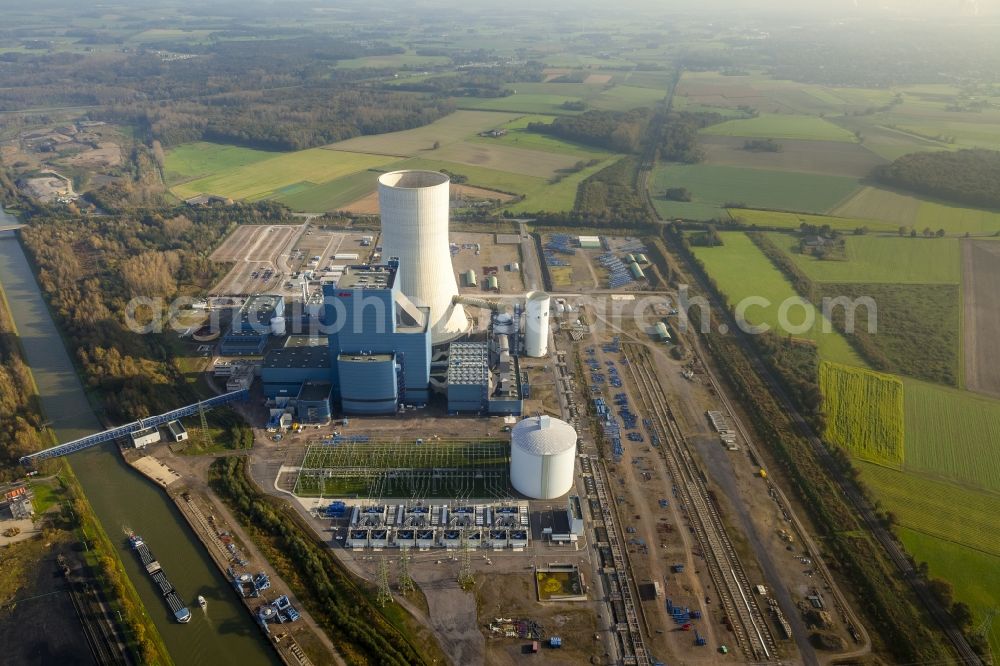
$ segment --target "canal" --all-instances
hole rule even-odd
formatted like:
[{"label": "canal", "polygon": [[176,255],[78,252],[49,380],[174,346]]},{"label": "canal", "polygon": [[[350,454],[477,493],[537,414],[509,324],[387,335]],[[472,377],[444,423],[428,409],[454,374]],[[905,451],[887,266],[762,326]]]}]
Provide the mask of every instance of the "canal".
[{"label": "canal", "polygon": [[[112,443],[71,455],[69,461],[97,515],[111,539],[118,544],[125,567],[177,666],[231,664],[250,666],[280,663],[274,652],[170,499],[159,489],[124,463]],[[39,389],[42,407],[61,443],[102,429],[48,311],[21,246],[13,232],[0,232],[0,279],[29,364]],[[123,527],[129,527],[142,535],[193,614],[191,623],[177,624],[159,593],[124,542]],[[0,225],[15,224],[18,220],[0,209]],[[201,593],[208,602],[206,612],[199,609],[195,598]]]}]

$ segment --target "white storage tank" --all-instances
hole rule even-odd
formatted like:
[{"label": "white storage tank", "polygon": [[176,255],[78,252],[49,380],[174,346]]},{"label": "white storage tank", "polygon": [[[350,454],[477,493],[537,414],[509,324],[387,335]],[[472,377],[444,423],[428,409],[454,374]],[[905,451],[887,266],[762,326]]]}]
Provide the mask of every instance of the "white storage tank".
[{"label": "white storage tank", "polygon": [[535,499],[553,499],[561,497],[570,491],[573,486],[577,433],[568,423],[550,416],[537,416],[524,419],[515,425],[511,433],[511,481],[514,488],[523,495]]},{"label": "white storage tank", "polygon": [[550,307],[550,297],[546,292],[532,291],[526,295],[525,338],[525,353],[531,357],[544,357],[547,353]]},{"label": "white storage tank", "polygon": [[275,336],[282,336],[286,334],[286,321],[284,317],[276,316],[271,319],[271,334]]}]

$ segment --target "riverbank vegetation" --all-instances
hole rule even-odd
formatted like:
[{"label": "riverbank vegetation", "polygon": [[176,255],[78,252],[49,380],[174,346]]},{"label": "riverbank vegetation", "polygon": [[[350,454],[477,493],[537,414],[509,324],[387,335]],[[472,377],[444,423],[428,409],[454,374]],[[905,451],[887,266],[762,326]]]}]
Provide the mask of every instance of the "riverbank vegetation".
[{"label": "riverbank vegetation", "polygon": [[16,477],[18,458],[42,448],[43,444],[39,431],[43,421],[31,372],[23,357],[15,328],[3,292],[0,287],[0,480],[10,480]]},{"label": "riverbank vegetation", "polygon": [[225,458],[215,462],[210,471],[210,484],[237,514],[257,545],[333,642],[339,652],[349,664],[416,665],[447,661],[426,628],[420,629],[406,614],[379,610],[373,603],[374,594],[349,573],[325,544],[320,543],[286,503],[262,494],[248,478],[245,459]]}]

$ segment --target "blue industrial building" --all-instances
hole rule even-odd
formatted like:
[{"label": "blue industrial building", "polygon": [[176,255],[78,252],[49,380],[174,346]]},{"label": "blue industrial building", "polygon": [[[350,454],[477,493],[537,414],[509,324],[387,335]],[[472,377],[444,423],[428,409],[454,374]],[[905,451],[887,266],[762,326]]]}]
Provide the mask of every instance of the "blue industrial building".
[{"label": "blue industrial building", "polygon": [[284,347],[271,350],[265,355],[261,370],[261,377],[264,395],[269,398],[287,397],[292,398],[298,396],[303,384],[308,381],[319,382],[331,382],[331,358],[326,337],[289,336]]},{"label": "blue industrial building", "polygon": [[337,284],[324,284],[324,323],[329,331],[329,356],[337,361],[331,368],[335,396],[340,398],[345,413],[387,413],[391,398],[393,410],[398,403],[425,404],[429,398],[431,355],[430,308],[416,306],[402,293],[397,279],[398,261],[392,259],[385,265],[349,265]]},{"label": "blue industrial building", "polygon": [[220,350],[223,355],[258,355],[262,353],[271,334],[273,325],[278,321],[283,327],[285,304],[284,297],[279,295],[255,295],[248,298],[234,317],[230,331],[222,338]]},{"label": "blue industrial building", "polygon": [[332,419],[331,408],[332,386],[328,381],[314,381],[310,380],[304,382],[298,394],[295,407],[297,416],[300,423],[327,423]]}]

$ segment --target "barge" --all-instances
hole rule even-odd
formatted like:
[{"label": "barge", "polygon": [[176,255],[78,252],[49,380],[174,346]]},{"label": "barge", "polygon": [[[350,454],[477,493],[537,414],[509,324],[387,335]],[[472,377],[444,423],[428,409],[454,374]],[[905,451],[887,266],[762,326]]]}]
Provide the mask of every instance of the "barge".
[{"label": "barge", "polygon": [[178,623],[188,623],[191,619],[191,614],[182,601],[173,586],[166,577],[158,561],[156,561],[148,547],[140,536],[130,531],[128,538],[130,546],[137,554],[141,563],[160,590],[162,595]]}]

